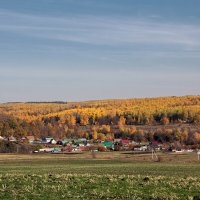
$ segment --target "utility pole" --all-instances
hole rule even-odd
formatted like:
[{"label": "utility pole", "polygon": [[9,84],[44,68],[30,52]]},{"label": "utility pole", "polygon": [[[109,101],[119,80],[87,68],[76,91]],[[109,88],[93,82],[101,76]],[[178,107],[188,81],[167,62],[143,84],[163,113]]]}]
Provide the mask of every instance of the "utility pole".
[{"label": "utility pole", "polygon": [[152,148],[152,160],[154,160],[154,156],[157,161],[158,159],[157,155],[153,147]]}]

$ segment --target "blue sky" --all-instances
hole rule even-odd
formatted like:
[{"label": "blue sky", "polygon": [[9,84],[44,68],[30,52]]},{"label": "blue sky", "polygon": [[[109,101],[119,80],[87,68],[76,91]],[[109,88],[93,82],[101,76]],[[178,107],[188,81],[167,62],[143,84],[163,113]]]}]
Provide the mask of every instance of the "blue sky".
[{"label": "blue sky", "polygon": [[0,0],[0,102],[15,101],[52,101],[56,100],[77,101],[95,99],[147,97],[179,95],[200,94],[200,0],[194,0],[88,0]]}]

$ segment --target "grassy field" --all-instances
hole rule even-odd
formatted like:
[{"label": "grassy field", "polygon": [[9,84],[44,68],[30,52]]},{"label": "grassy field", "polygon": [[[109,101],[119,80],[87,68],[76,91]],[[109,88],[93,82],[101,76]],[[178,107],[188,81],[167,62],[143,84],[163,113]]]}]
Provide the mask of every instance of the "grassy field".
[{"label": "grassy field", "polygon": [[200,198],[200,164],[195,153],[179,155],[175,154],[160,154],[161,162],[155,162],[151,160],[151,154],[146,154],[142,155],[126,154],[118,152],[109,152],[105,153],[97,153],[95,159],[88,153],[73,155],[63,155],[41,154],[26,155],[0,154],[0,199],[10,200],[11,199],[50,199],[54,200],[61,199],[147,199],[155,199],[159,200],[170,199],[196,199]]}]

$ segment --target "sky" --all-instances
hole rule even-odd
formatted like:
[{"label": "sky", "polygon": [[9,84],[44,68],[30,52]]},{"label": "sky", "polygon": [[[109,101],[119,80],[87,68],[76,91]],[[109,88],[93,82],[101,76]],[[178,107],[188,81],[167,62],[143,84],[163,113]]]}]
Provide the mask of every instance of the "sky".
[{"label": "sky", "polygon": [[101,99],[116,99],[146,97],[193,95],[200,94],[200,0],[194,0],[67,0],[0,0],[0,102],[27,101],[79,101]]}]

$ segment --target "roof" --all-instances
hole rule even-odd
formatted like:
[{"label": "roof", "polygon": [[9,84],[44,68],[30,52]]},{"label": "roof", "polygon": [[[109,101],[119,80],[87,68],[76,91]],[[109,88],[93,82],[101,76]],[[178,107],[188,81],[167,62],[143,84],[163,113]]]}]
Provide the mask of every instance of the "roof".
[{"label": "roof", "polygon": [[79,139],[74,139],[73,141],[76,143],[83,142]]},{"label": "roof", "polygon": [[27,139],[34,139],[34,136],[26,136]]},{"label": "roof", "polygon": [[12,136],[11,135],[8,139],[11,141],[16,141],[16,138]]},{"label": "roof", "polygon": [[113,139],[106,139],[106,142],[113,142]]},{"label": "roof", "polygon": [[108,142],[106,141],[102,143],[104,146],[109,147],[107,146],[111,146],[115,143],[111,142]]},{"label": "roof", "polygon": [[73,140],[70,138],[65,138],[63,141],[64,143],[71,142]]},{"label": "roof", "polygon": [[46,142],[45,143],[49,142],[54,138],[44,138],[43,137],[42,142]]},{"label": "roof", "polygon": [[127,139],[123,139],[120,141],[124,144],[129,144],[130,142],[131,141]]}]

